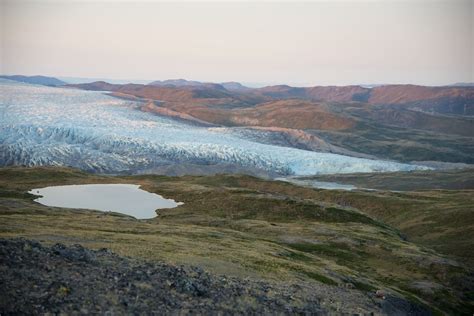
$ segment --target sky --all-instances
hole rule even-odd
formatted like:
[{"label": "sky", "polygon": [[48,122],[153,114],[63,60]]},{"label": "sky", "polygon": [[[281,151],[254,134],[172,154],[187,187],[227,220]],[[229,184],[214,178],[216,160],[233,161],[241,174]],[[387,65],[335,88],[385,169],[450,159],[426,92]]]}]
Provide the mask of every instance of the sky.
[{"label": "sky", "polygon": [[159,80],[181,78],[211,82],[237,81],[252,84],[331,85],[407,83],[429,85],[441,85],[459,82],[474,82],[474,0],[401,0],[282,2],[257,1],[249,2],[209,2],[111,1],[82,1],[0,0],[0,74],[44,75],[70,77]]}]

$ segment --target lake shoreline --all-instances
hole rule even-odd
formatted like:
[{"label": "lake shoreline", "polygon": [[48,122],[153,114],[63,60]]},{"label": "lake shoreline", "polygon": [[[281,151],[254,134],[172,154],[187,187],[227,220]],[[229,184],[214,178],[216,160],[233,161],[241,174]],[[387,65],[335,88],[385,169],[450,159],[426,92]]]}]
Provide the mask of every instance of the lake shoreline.
[{"label": "lake shoreline", "polygon": [[156,217],[156,210],[166,208],[173,208],[183,204],[182,202],[176,202],[172,199],[165,199],[160,195],[140,189],[140,185],[115,183],[111,184],[81,184],[61,186],[52,186],[30,190],[28,193],[41,196],[33,201],[43,205],[55,207],[95,210],[106,212],[116,212],[134,217],[138,219],[150,219]]}]

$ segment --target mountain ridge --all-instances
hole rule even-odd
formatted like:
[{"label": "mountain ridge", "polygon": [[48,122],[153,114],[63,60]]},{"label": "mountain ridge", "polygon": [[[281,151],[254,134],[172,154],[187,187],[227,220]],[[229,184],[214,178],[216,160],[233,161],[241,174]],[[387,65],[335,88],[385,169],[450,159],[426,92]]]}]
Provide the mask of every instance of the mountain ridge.
[{"label": "mountain ridge", "polygon": [[147,85],[131,84],[111,84],[107,86],[105,82],[101,81],[91,83],[67,85],[86,90],[101,90],[105,88],[115,90],[120,89],[125,90],[132,85],[138,87],[153,86],[159,88],[170,88],[194,91],[195,98],[220,98],[229,97],[242,100],[252,98],[258,103],[279,99],[302,99],[311,101],[338,102],[362,102],[375,105],[398,105],[426,112],[474,116],[474,87],[468,86],[444,86],[434,87],[406,84],[383,85],[369,88],[358,85],[337,86],[294,87],[287,85],[278,85],[255,88],[246,87],[236,82],[230,82],[221,84],[213,83],[207,83],[179,79],[175,80],[155,81]]},{"label": "mountain ridge", "polygon": [[14,75],[0,75],[0,78],[4,79],[33,84],[37,84],[49,86],[59,86],[66,85],[67,83],[54,77],[51,77],[39,75],[34,76]]}]

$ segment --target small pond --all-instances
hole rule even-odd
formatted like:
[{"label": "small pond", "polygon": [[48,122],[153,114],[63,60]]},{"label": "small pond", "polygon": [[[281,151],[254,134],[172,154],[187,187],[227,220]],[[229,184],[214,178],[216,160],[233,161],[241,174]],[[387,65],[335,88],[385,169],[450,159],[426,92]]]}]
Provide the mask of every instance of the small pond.
[{"label": "small pond", "polygon": [[171,199],[166,199],[159,195],[142,190],[139,185],[127,184],[88,184],[86,185],[77,185],[55,186],[31,190],[29,193],[43,196],[35,200],[35,201],[46,206],[87,209],[116,212],[132,216],[138,219],[148,219],[156,217],[155,209],[172,208],[182,204]]}]

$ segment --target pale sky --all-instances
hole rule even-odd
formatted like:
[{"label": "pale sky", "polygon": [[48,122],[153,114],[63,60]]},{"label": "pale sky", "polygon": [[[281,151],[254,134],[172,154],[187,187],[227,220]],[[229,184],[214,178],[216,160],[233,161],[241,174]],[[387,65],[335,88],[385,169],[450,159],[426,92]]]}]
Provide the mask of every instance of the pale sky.
[{"label": "pale sky", "polygon": [[461,1],[455,0],[342,1],[286,2],[227,2],[89,1],[46,1],[0,0],[0,73],[11,74],[158,80],[178,78],[213,82],[232,81],[273,84],[280,83],[295,85],[331,85],[389,83],[409,83],[431,85],[440,85],[458,82],[474,82],[474,0]]}]

